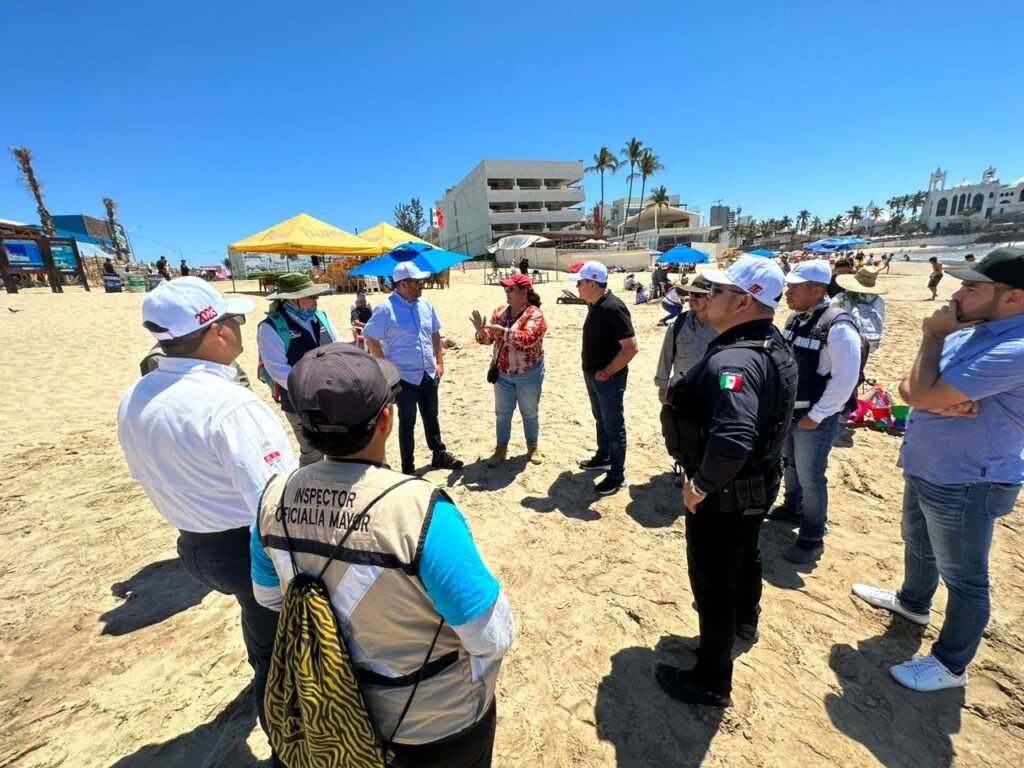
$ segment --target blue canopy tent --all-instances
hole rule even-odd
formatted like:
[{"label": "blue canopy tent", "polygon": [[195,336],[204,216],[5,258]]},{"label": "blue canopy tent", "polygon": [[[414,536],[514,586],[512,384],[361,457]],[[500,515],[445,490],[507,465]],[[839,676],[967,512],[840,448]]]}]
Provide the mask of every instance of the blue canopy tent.
[{"label": "blue canopy tent", "polygon": [[398,263],[411,260],[420,270],[435,274],[442,272],[454,265],[472,259],[470,256],[433,247],[428,244],[409,242],[397,246],[390,251],[363,264],[348,273],[352,276],[364,276],[391,277]]},{"label": "blue canopy tent", "polygon": [[841,251],[849,250],[857,246],[869,244],[871,240],[855,237],[842,237],[840,238],[826,238],[804,246],[804,250],[808,250],[820,253],[831,253]]},{"label": "blue canopy tent", "polygon": [[778,255],[774,252],[769,250],[763,249],[759,249],[748,252],[750,255],[767,258],[774,258]]},{"label": "blue canopy tent", "polygon": [[678,245],[657,258],[658,263],[670,263],[687,264],[710,263],[710,255],[684,245]]}]

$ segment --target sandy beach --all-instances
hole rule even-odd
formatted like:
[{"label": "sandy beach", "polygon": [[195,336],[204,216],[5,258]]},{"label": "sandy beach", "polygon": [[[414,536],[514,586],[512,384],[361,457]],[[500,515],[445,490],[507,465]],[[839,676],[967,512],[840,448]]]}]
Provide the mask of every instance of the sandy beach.
[{"label": "sandy beach", "polygon": [[[659,306],[633,308],[641,350],[631,367],[626,400],[628,431],[627,490],[598,501],[589,476],[575,468],[594,448],[594,428],[580,370],[580,334],[586,308],[554,303],[566,281],[539,285],[548,321],[547,374],[541,408],[542,467],[527,464],[520,420],[514,420],[509,462],[491,471],[482,461],[494,447],[493,394],[484,380],[489,351],[473,343],[468,314],[500,304],[501,290],[481,285],[482,272],[454,273],[451,289],[425,291],[460,350],[448,351],[440,399],[442,429],[449,448],[468,462],[463,472],[429,471],[426,476],[449,491],[469,520],[480,549],[511,600],[519,635],[500,676],[495,766],[783,766],[1018,766],[1024,763],[1024,537],[1019,512],[999,520],[991,560],[993,615],[966,688],[925,695],[903,689],[889,679],[888,667],[931,645],[944,616],[945,590],[940,587],[931,627],[922,629],[863,604],[849,592],[854,580],[898,587],[903,572],[899,525],[903,482],[896,461],[900,438],[867,430],[841,430],[829,467],[831,502],[826,554],[816,567],[790,565],[780,555],[794,535],[784,526],[764,527],[765,582],[760,643],[738,646],[732,710],[677,705],[660,692],[652,676],[657,661],[691,663],[697,627],[686,571],[681,499],[660,434],[654,369],[664,330],[655,327]],[[59,296],[38,288],[0,299],[0,358],[9,395],[1,402],[3,482],[0,486],[0,584],[0,765],[18,768],[117,766],[256,766],[270,755],[249,700],[249,679],[235,601],[197,585],[177,563],[176,532],[161,519],[127,470],[116,436],[116,410],[122,394],[139,375],[138,361],[153,342],[140,325],[141,295],[69,289]],[[894,387],[916,354],[921,318],[939,305],[925,300],[928,264],[895,262],[880,282],[889,287],[886,336],[867,374]],[[351,295],[335,295],[320,302],[346,338]],[[244,328],[246,348],[240,363],[256,379],[256,314]],[[940,298],[948,297],[959,284],[948,275],[940,285]],[[425,470],[429,459],[420,431],[418,460]],[[398,466],[397,438],[390,440],[389,459]]]}]

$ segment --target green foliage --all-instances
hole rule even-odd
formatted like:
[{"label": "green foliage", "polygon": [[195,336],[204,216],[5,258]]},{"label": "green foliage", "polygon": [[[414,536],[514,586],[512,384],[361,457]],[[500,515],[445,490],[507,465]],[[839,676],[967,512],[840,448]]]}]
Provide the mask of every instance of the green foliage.
[{"label": "green foliage", "polygon": [[395,226],[400,229],[418,238],[423,238],[426,224],[423,208],[418,198],[412,198],[409,204],[400,203],[394,207]]}]

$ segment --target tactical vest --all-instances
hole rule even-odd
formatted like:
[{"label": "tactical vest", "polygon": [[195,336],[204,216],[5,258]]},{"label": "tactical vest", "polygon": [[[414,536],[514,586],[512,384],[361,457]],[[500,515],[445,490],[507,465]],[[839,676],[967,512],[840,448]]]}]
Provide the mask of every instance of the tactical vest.
[{"label": "tactical vest", "polygon": [[[434,504],[448,496],[426,481],[414,480],[394,489],[375,505],[328,566],[323,579],[355,665],[371,716],[380,733],[390,734],[405,708],[417,676],[421,681],[394,741],[402,744],[422,744],[440,740],[469,729],[488,711],[500,665],[472,659],[449,624],[443,624],[429,662],[423,662],[441,619],[417,574]],[[281,516],[285,514],[292,550],[301,573],[317,575],[334,548],[363,510],[382,492],[409,478],[391,470],[363,463],[326,460],[274,478],[263,492],[258,520],[260,541],[274,562],[284,591],[294,574]]]},{"label": "tactical vest", "polygon": [[[832,375],[822,375],[818,373],[821,353],[826,344],[829,331],[835,323],[847,323],[857,329],[850,315],[842,308],[825,306],[814,311],[804,322],[800,322],[801,313],[794,313],[788,318],[782,335],[791,346],[798,366],[798,384],[793,416],[796,420],[805,415],[821,397]],[[862,352],[861,368],[865,360]]]},{"label": "tactical vest", "polygon": [[761,340],[742,340],[710,348],[702,359],[670,385],[668,396],[661,414],[662,428],[668,451],[683,467],[689,477],[695,476],[702,462],[710,430],[711,405],[699,392],[712,357],[723,350],[740,348],[756,350],[770,357],[776,373],[776,386],[772,413],[767,420],[758,419],[760,427],[752,450],[746,462],[734,478],[725,486],[711,493],[702,504],[702,508],[715,508],[725,513],[768,509],[777,495],[782,477],[782,452],[791,427],[793,404],[797,389],[797,366],[789,349],[774,337]]},{"label": "tactical vest", "polygon": [[[326,316],[318,309],[315,317],[311,322],[312,334],[296,322],[287,311],[283,310],[269,315],[261,323],[270,323],[285,343],[286,359],[289,366],[293,367],[302,358],[305,353],[322,345],[334,342],[327,329]],[[288,413],[296,412],[288,394],[287,389],[278,385],[275,395],[279,400],[282,410]],[[285,333],[289,337],[285,341]]]}]

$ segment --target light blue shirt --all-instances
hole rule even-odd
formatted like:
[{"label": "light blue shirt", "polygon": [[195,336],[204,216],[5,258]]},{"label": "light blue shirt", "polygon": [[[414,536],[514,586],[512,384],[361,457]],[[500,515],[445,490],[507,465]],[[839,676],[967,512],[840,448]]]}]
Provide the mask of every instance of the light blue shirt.
[{"label": "light blue shirt", "polygon": [[399,368],[403,380],[417,386],[421,384],[424,373],[433,379],[436,375],[436,361],[433,349],[432,336],[442,328],[433,306],[426,300],[421,298],[414,302],[408,302],[397,293],[392,293],[387,302],[383,302],[374,309],[372,317],[363,330],[363,335],[381,343],[385,359]]},{"label": "light blue shirt", "polygon": [[1024,331],[1024,314],[961,330],[947,337],[940,361],[941,380],[951,385],[979,404],[977,418],[949,417],[919,410],[912,411],[901,452],[901,461],[905,473],[933,483],[946,485],[988,482],[1018,485],[1024,482]]},{"label": "light blue shirt", "polygon": [[[419,566],[419,577],[439,614],[453,627],[463,625],[477,618],[495,604],[500,590],[500,585],[482,561],[464,517],[454,504],[447,501],[438,501],[434,506]],[[250,548],[252,580],[258,587],[280,590],[280,581],[270,556],[261,545],[258,536],[258,524],[252,527]]]}]

